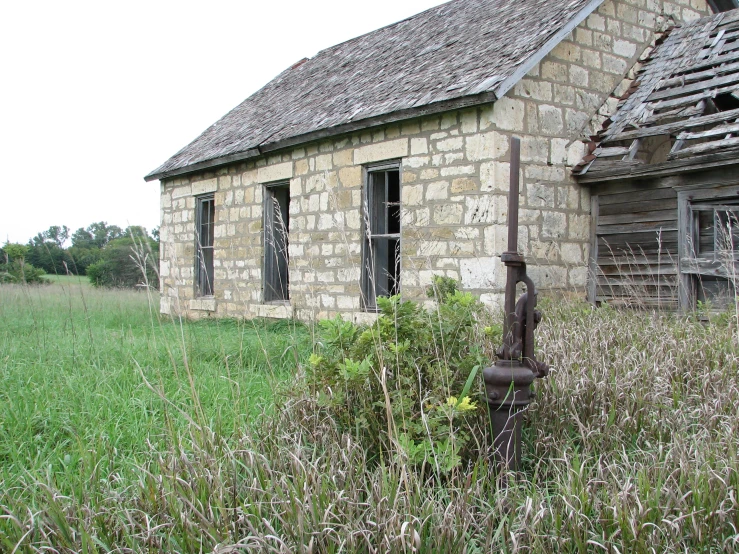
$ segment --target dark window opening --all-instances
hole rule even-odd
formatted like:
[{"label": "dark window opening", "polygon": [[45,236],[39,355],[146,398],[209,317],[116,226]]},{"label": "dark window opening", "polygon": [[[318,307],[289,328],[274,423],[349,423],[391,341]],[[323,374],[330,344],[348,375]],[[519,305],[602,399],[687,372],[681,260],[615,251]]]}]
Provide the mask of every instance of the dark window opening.
[{"label": "dark window opening", "polygon": [[400,173],[397,163],[387,166],[368,169],[365,193],[365,228],[363,249],[362,280],[362,288],[365,309],[376,310],[376,297],[397,295],[400,291]]},{"label": "dark window opening", "polygon": [[214,195],[197,197],[196,210],[196,274],[195,279],[197,296],[212,296],[214,292],[213,284],[214,276],[214,220],[215,214]]},{"label": "dark window opening", "polygon": [[289,269],[288,258],[289,236],[289,210],[290,192],[289,185],[265,186],[264,223],[264,279],[263,296],[264,302],[283,301],[289,300]]},{"label": "dark window opening", "polygon": [[684,275],[684,283],[696,301],[705,303],[714,309],[723,309],[733,304],[736,294],[737,275],[739,275],[739,200],[735,197],[719,197],[690,203],[688,207],[689,226],[683,249],[688,255],[681,259],[681,271]]},{"label": "dark window opening", "polygon": [[719,111],[726,111],[733,110],[739,108],[739,99],[732,93],[725,93],[717,95],[713,100],[713,103],[718,110]]},{"label": "dark window opening", "polygon": [[729,199],[720,203],[696,203],[691,206],[691,211],[693,215],[693,231],[692,235],[694,256],[698,258],[708,258],[718,261],[723,258],[734,257],[739,249],[739,200],[733,199]]}]

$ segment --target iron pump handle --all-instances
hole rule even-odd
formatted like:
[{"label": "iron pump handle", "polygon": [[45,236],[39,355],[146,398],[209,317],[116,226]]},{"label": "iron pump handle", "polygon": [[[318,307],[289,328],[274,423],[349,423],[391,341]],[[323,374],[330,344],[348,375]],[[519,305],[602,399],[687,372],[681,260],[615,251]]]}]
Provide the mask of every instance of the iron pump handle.
[{"label": "iron pump handle", "polygon": [[[534,354],[534,331],[541,319],[541,313],[536,309],[537,299],[536,287],[527,274],[524,256],[518,252],[518,224],[520,183],[519,179],[520,165],[520,139],[512,136],[511,151],[511,171],[508,212],[508,250],[501,254],[501,261],[507,266],[507,277],[505,293],[505,311],[503,344],[497,353],[498,359],[506,361],[519,360],[523,358],[523,362],[539,377],[547,376],[549,368],[545,363],[536,361]],[[526,287],[526,292],[516,301],[516,285],[522,281]]]},{"label": "iron pump handle", "polygon": [[[503,344],[496,353],[498,359],[494,365],[484,369],[483,375],[494,438],[495,451],[494,456],[499,465],[516,470],[519,464],[521,455],[521,429],[523,421],[522,411],[531,401],[531,385],[535,379],[546,376],[550,370],[547,364],[536,360],[534,354],[534,331],[541,319],[541,313],[536,309],[537,293],[534,283],[527,275],[525,259],[518,251],[519,176],[520,166],[520,139],[512,136],[511,149],[511,175],[508,212],[508,249],[501,254],[501,260],[507,268],[504,308],[505,312]],[[527,291],[516,301],[516,286],[522,281]]]}]

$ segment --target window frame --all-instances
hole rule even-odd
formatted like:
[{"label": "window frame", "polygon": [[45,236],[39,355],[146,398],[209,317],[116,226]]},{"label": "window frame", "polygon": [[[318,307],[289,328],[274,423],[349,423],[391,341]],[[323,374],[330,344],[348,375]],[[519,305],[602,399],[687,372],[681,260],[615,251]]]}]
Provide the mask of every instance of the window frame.
[{"label": "window frame", "polygon": [[[194,238],[195,246],[195,265],[194,286],[196,298],[207,298],[214,297],[214,252],[215,204],[215,194],[210,193],[194,197],[196,201],[195,226]],[[203,224],[210,227],[206,233],[206,245],[201,241]],[[203,256],[204,251],[210,251],[209,259]],[[204,224],[204,215],[207,209],[207,217]]]},{"label": "window frame", "polygon": [[[290,185],[288,180],[263,185],[263,228],[262,239],[263,243],[262,268],[262,303],[286,303],[290,301],[289,260],[289,237]],[[275,242],[274,238],[277,227],[277,219],[275,215],[275,203],[277,190],[281,194],[286,193],[286,202],[284,208],[281,212],[283,219],[287,217],[286,225],[283,226],[285,242],[281,249],[284,253],[284,286],[280,279],[280,264],[275,253],[280,250],[275,248]]]},{"label": "window frame", "polygon": [[[727,257],[720,255],[721,250],[716,248],[715,224],[716,210],[726,206],[739,215],[739,204],[730,203],[739,201],[739,185],[728,185],[724,183],[701,183],[688,186],[676,187],[678,194],[678,246],[680,297],[680,308],[685,309],[694,309],[699,295],[699,287],[702,277],[711,280],[723,279],[731,282],[731,276],[726,268]],[[699,213],[711,210],[714,214],[714,250],[704,254],[699,251],[700,238]],[[735,268],[739,272],[739,244],[736,244],[731,258]],[[723,203],[729,200],[729,204]]]},{"label": "window frame", "polygon": [[[397,274],[394,289],[395,294],[401,294],[401,281],[400,277],[402,269],[402,227],[401,223],[402,215],[402,164],[400,158],[364,165],[363,168],[361,214],[362,223],[361,232],[362,241],[361,252],[361,308],[368,312],[379,312],[376,300],[377,296],[377,288],[375,274],[377,270],[374,261],[372,242],[380,240],[395,241],[397,250]],[[395,170],[398,175],[398,198],[397,202],[398,214],[398,233],[372,233],[373,225],[373,218],[376,222],[376,216],[371,207],[376,201],[370,202],[370,195],[374,195],[374,186],[372,182],[372,174],[387,173]],[[384,198],[385,210],[384,227],[388,225],[388,180],[386,176]]]}]

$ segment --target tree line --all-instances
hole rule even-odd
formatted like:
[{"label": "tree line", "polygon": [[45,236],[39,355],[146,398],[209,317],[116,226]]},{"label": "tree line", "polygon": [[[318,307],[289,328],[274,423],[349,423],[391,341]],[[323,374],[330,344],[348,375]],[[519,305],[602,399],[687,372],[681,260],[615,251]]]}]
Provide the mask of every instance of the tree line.
[{"label": "tree line", "polygon": [[150,233],[142,226],[129,226],[125,230],[115,225],[109,225],[104,221],[91,224],[85,228],[81,227],[73,232],[66,226],[52,226],[34,236],[25,244],[7,242],[0,249],[0,283],[42,283],[46,274],[87,276],[93,285],[107,287],[134,287],[146,284],[158,288],[159,233],[157,227]]}]

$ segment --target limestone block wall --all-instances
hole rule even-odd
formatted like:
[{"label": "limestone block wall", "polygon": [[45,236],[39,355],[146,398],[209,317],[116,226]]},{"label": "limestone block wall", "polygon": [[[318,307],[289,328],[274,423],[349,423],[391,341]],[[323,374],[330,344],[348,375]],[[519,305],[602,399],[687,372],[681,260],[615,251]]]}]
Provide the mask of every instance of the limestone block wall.
[{"label": "limestone block wall", "polygon": [[[370,162],[401,160],[401,289],[404,297],[422,299],[434,274],[451,276],[492,306],[501,301],[505,275],[499,256],[506,246],[511,136],[520,136],[522,143],[519,249],[528,257],[532,277],[541,289],[560,288],[585,291],[590,224],[588,191],[575,184],[568,170],[583,157],[583,139],[594,133],[614,105],[623,80],[658,33],[672,23],[707,15],[705,0],[610,0],[584,21],[503,98],[490,105],[411,120],[301,146],[253,160],[162,182],[161,270],[162,312],[237,317],[296,317],[307,320],[340,314],[359,321],[367,318],[360,305],[363,169]],[[290,182],[289,258],[290,302],[262,303],[263,196],[265,184]],[[195,260],[195,197],[207,193],[215,194],[214,298],[196,298],[193,281]]]}]

